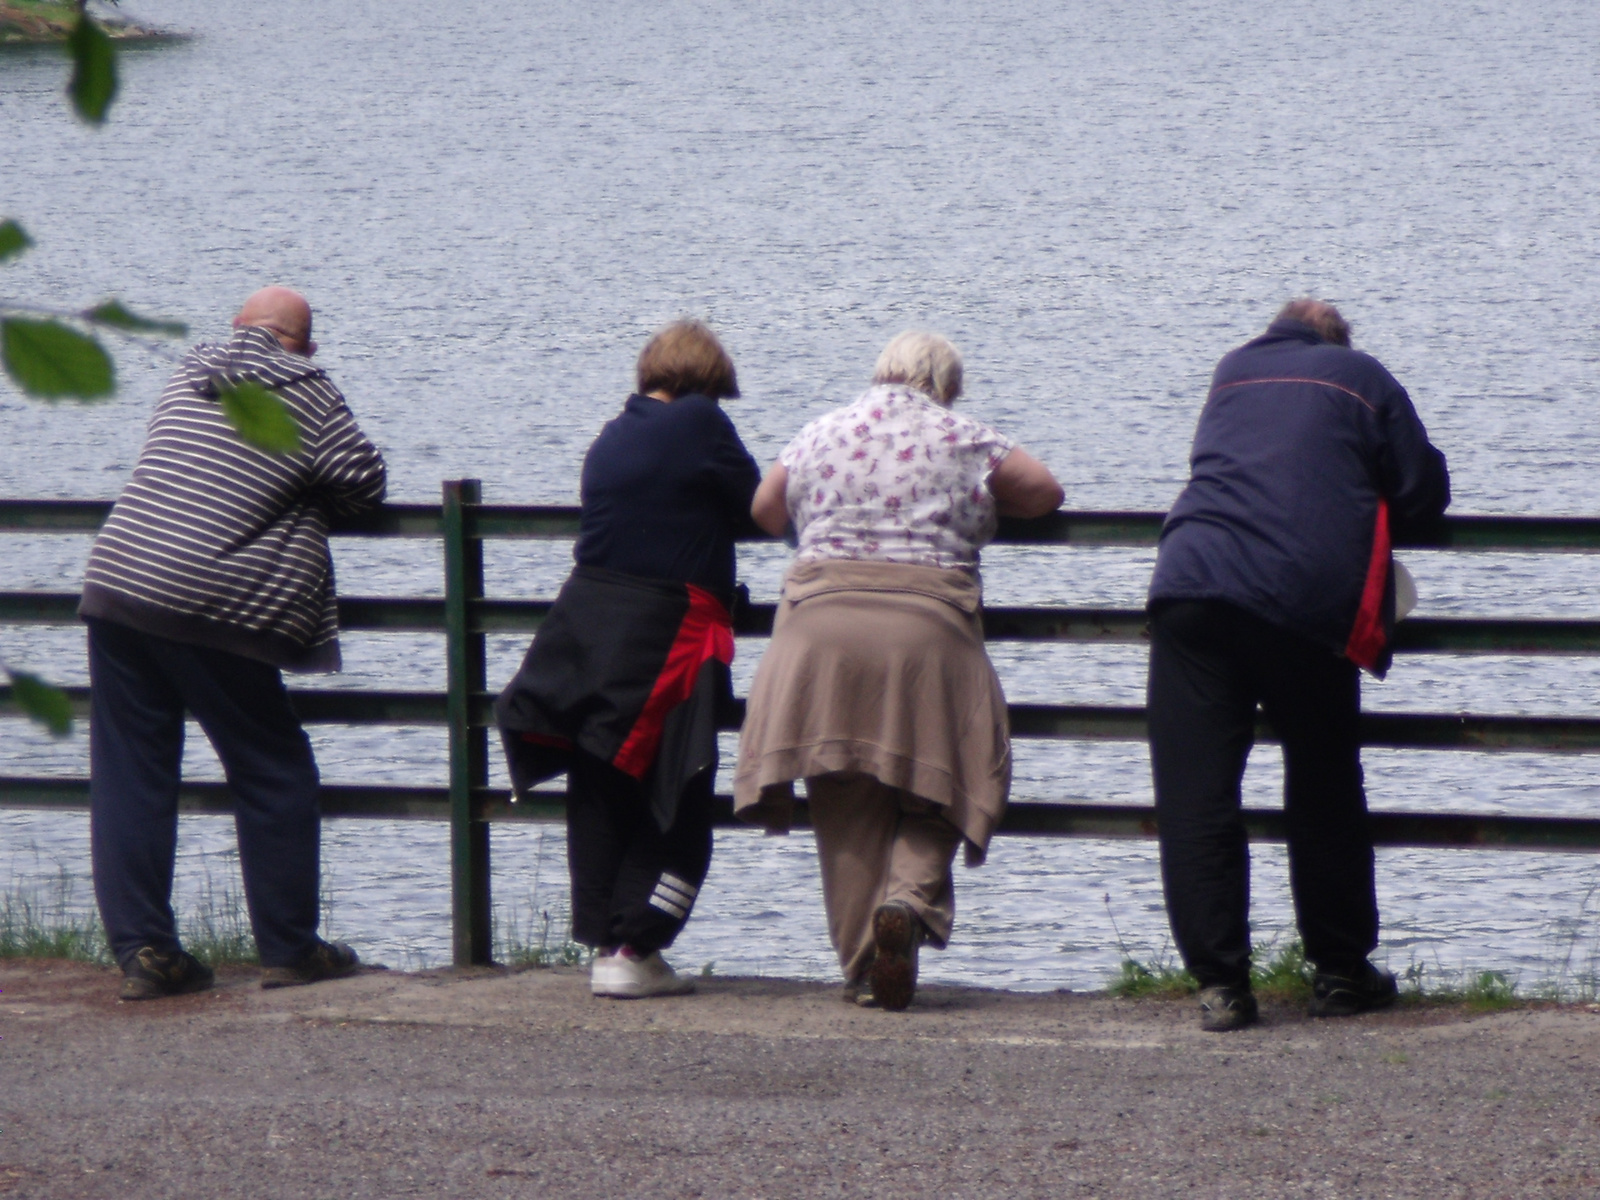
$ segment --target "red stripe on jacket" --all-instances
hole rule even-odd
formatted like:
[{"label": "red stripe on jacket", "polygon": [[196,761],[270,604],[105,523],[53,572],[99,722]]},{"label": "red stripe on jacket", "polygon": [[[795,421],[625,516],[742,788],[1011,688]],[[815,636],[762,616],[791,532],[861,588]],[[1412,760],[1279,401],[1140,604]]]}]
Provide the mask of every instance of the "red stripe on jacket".
[{"label": "red stripe on jacket", "polygon": [[702,666],[714,659],[728,666],[734,658],[734,639],[730,616],[713,594],[693,584],[686,584],[690,602],[651,694],[611,764],[633,777],[642,780],[656,758],[668,713],[691,697]]},{"label": "red stripe on jacket", "polygon": [[1387,643],[1382,617],[1382,608],[1390,566],[1391,548],[1387,501],[1379,497],[1371,556],[1360,603],[1345,651],[1345,656],[1360,667],[1373,670],[1380,659]]}]

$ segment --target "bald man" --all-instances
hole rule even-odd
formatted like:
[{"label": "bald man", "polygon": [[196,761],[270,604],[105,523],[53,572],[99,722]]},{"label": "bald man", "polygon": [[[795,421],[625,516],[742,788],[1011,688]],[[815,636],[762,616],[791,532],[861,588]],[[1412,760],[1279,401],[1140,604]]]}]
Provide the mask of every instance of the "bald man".
[{"label": "bald man", "polygon": [[[385,464],[324,372],[312,363],[312,309],[294,290],[271,286],[246,299],[228,342],[198,345],[183,359],[156,405],[135,470],[91,549],[79,613],[87,623],[90,676],[91,834],[96,895],[111,949],[123,971],[122,999],[141,1000],[206,989],[213,972],[182,948],[170,903],[185,715],[199,723],[217,753],[232,791],[246,901],[267,988],[307,984],[356,971],[355,952],[317,937],[320,827],[317,769],[308,740],[288,699],[280,672],[339,670],[337,608],[327,536],[329,521],[379,505],[386,491]],[[242,384],[257,384],[278,398],[299,428],[301,449],[284,455],[249,444],[228,420],[221,400]]]},{"label": "bald man", "polygon": [[1382,677],[1388,667],[1396,598],[1390,540],[1441,516],[1451,497],[1445,458],[1431,443],[1405,390],[1375,358],[1350,348],[1350,328],[1332,304],[1308,299],[1289,303],[1263,334],[1225,356],[1218,365],[1193,438],[1190,480],[1166,517],[1150,592],[1149,730],[1162,868],[1169,919],[1185,965],[1200,984],[1201,1027],[1220,1032],[1243,1028],[1257,1019],[1250,978],[1249,861],[1239,793],[1259,706],[1284,747],[1284,798],[1291,890],[1305,954],[1314,967],[1312,1016],[1343,1016],[1385,1006],[1397,996],[1395,978],[1369,962],[1379,934],[1373,858],[1360,760],[1360,667]]},{"label": "bald man", "polygon": [[309,304],[299,293],[284,287],[272,286],[259,290],[248,297],[232,324],[235,330],[254,327],[270,331],[286,351],[309,358],[316,352],[317,344],[311,340],[312,316]]}]

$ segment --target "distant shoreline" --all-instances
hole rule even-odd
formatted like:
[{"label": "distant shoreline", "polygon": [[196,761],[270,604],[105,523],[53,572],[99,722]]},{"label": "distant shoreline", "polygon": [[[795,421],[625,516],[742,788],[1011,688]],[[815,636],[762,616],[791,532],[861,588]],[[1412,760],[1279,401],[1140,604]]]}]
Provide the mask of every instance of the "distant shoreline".
[{"label": "distant shoreline", "polygon": [[[0,45],[32,45],[58,43],[66,39],[78,17],[77,5],[69,0],[0,0]],[[126,42],[176,40],[187,36],[180,32],[144,24],[118,13],[107,13],[102,10],[94,14],[111,39]]]}]

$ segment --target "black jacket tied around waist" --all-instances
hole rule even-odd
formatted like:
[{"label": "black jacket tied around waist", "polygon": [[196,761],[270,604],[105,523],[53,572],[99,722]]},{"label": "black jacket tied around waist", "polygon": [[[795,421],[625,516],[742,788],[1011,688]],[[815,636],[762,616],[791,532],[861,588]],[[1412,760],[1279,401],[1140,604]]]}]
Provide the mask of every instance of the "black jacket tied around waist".
[{"label": "black jacket tied around waist", "polygon": [[580,565],[566,582],[515,676],[494,705],[515,793],[519,798],[535,785],[567,770],[575,748],[606,762],[645,784],[653,816],[663,831],[671,827],[683,787],[697,774],[716,765],[718,715],[732,701],[730,666],[735,648],[728,610],[714,594],[693,584],[652,580]]}]

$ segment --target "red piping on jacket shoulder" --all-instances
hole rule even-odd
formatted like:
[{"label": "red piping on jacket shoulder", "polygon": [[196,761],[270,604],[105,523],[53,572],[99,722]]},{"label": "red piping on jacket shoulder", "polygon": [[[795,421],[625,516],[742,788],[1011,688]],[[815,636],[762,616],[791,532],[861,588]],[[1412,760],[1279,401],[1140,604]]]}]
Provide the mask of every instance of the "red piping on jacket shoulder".
[{"label": "red piping on jacket shoulder", "polygon": [[1371,556],[1360,603],[1344,655],[1358,666],[1370,670],[1375,668],[1385,648],[1387,641],[1382,619],[1382,609],[1391,561],[1391,549],[1387,501],[1381,496],[1378,501]]},{"label": "red piping on jacket shoulder", "polygon": [[642,781],[656,757],[668,713],[691,697],[702,666],[713,658],[727,665],[733,661],[735,644],[729,613],[713,594],[693,584],[686,584],[690,603],[650,695],[623,744],[612,761],[613,766]]}]

